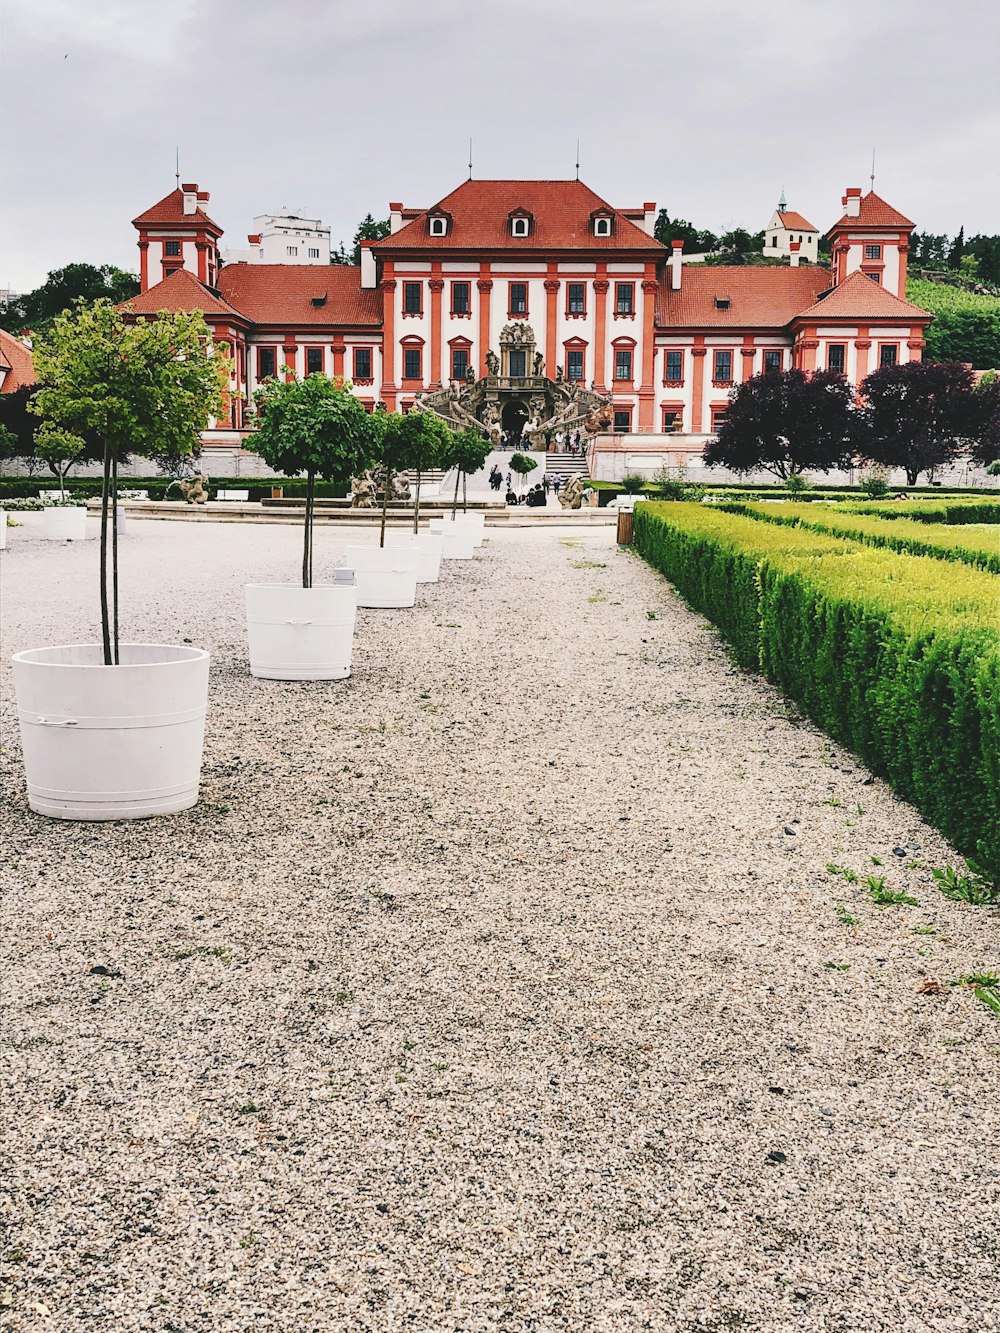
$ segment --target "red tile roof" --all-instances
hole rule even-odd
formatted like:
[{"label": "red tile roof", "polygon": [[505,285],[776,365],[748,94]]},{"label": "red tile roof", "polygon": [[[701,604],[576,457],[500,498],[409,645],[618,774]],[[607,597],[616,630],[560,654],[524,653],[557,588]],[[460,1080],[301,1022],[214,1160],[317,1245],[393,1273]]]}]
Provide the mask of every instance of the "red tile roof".
[{"label": "red tile roof", "polygon": [[[222,230],[204,211],[200,206],[191,214],[184,214],[183,203],[184,192],[177,187],[157,203],[133,219],[133,225],[167,225],[182,224],[194,227],[206,227],[221,236]],[[200,191],[199,198],[206,193]]]},{"label": "red tile roof", "polygon": [[[431,209],[420,210],[415,218],[390,236],[377,241],[372,248],[377,252],[418,249],[553,251],[586,250],[618,252],[624,250],[663,253],[665,247],[578,180],[547,181],[475,180],[465,182]],[[511,237],[508,215],[519,208],[533,215],[532,233],[525,239]],[[615,217],[612,237],[594,237],[590,215],[595,211],[607,211]],[[428,213],[448,212],[452,219],[445,237],[429,236],[425,219]]]},{"label": "red tile roof", "polygon": [[831,228],[827,235],[845,225],[854,228],[864,227],[883,228],[913,228],[914,224],[880,197],[872,191],[861,198],[859,217],[855,218],[845,215]]},{"label": "red tile roof", "polygon": [[794,211],[779,211],[777,215],[785,229],[805,231],[819,231],[816,227],[799,213]]},{"label": "red tile roof", "polygon": [[162,311],[177,312],[200,311],[204,314],[232,318],[240,318],[240,312],[214,294],[187,269],[178,269],[155,286],[119,305],[118,309],[129,309],[135,314],[156,314]]},{"label": "red tile roof", "polygon": [[[683,265],[681,290],[671,290],[669,269],[661,278],[656,307],[656,325],[661,328],[784,328],[800,311],[814,303],[819,293],[830,285],[830,273],[824,268],[812,265],[792,266],[718,266],[694,263]],[[718,309],[717,298],[730,301],[728,308]]]},{"label": "red tile roof", "polygon": [[37,382],[37,377],[34,372],[32,353],[19,339],[4,330],[0,330],[0,368],[7,369],[0,387],[0,392],[8,393],[20,388]]},{"label": "red tile roof", "polygon": [[931,314],[898,297],[857,270],[815,303],[801,312],[802,318],[827,320],[832,318],[873,319],[897,318],[908,323],[918,320],[930,321]]},{"label": "red tile roof", "polygon": [[[382,298],[380,290],[361,288],[361,267],[337,265],[321,266],[237,263],[224,266],[219,277],[220,294],[255,324],[295,326],[299,325],[334,326],[382,326]],[[325,305],[313,305],[313,299],[326,296]]]}]

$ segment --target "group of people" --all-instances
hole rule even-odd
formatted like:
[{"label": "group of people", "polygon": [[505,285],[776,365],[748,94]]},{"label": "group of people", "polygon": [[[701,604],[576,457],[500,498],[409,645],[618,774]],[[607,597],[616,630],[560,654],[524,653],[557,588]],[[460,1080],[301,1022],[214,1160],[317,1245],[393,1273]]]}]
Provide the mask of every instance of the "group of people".
[{"label": "group of people", "polygon": [[[578,455],[583,453],[584,448],[583,437],[581,431],[571,432],[556,431],[549,439],[549,448]],[[502,431],[497,446],[501,451],[512,450],[523,448],[526,442],[519,431]]]},{"label": "group of people", "polygon": [[530,507],[545,507],[550,492],[558,498],[561,480],[558,476],[551,477],[547,474],[527,492],[519,496],[514,489],[512,472],[507,471],[506,476],[495,463],[489,475],[489,483],[492,490],[498,492],[504,487],[506,492],[505,499],[508,505],[524,505]]}]

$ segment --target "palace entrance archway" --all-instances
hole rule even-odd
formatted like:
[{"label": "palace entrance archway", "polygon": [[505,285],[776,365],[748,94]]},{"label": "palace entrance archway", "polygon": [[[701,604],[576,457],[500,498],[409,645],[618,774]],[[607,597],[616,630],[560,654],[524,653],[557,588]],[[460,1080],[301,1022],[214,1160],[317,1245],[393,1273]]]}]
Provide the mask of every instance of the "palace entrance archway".
[{"label": "palace entrance archway", "polygon": [[501,417],[501,426],[504,432],[510,433],[515,440],[519,440],[523,426],[528,419],[528,411],[525,405],[518,399],[510,399],[503,405]]}]

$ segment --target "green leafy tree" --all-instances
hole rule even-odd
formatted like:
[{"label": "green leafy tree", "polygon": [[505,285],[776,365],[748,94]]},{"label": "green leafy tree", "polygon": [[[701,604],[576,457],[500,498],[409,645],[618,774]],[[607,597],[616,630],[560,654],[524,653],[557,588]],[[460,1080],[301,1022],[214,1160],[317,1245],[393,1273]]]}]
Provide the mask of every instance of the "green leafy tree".
[{"label": "green leafy tree", "polygon": [[511,457],[509,461],[509,469],[518,476],[522,484],[526,476],[537,467],[537,462],[529,456],[516,451]]},{"label": "green leafy tree", "polygon": [[[416,474],[416,488],[413,518],[413,532],[418,533],[422,474],[428,470],[438,466],[451,445],[452,433],[442,419],[429,412],[411,411],[405,414],[391,414],[387,417],[383,444],[384,450],[391,455],[397,470],[405,470]],[[384,546],[385,512],[384,505],[381,542]]]},{"label": "green leafy tree", "polygon": [[949,250],[947,260],[949,269],[957,270],[960,268],[962,259],[965,253],[965,245],[964,226],[961,226]]},{"label": "green leafy tree", "polygon": [[30,406],[37,390],[37,385],[27,385],[6,394],[0,393],[0,425],[10,431],[15,440],[11,453],[6,456],[25,459],[34,456],[34,438],[39,424],[37,414],[31,411]]},{"label": "green leafy tree", "polygon": [[59,480],[61,500],[65,500],[65,480],[70,468],[85,448],[85,442],[81,437],[54,425],[43,423],[36,432],[35,441],[35,452],[49,467]]},{"label": "green leafy tree", "polygon": [[0,462],[5,462],[18,456],[18,438],[14,431],[0,422]]},{"label": "green leafy tree", "polygon": [[[116,664],[119,660],[116,508],[118,463],[128,450],[153,459],[165,453],[192,453],[209,417],[221,412],[230,369],[224,357],[205,353],[211,342],[210,331],[200,313],[172,313],[131,322],[107,299],[88,304],[82,300],[56,318],[52,329],[35,350],[34,363],[39,385],[30,406],[43,420],[84,439],[95,435],[103,444],[103,469],[100,554],[100,594],[104,664]],[[111,519],[111,597],[109,606],[109,504]]]},{"label": "green leafy tree", "polygon": [[974,439],[969,453],[973,461],[985,466],[991,475],[996,475],[1000,468],[1000,394],[1000,378],[994,371],[982,378],[973,394],[975,417]]},{"label": "green leafy tree", "polygon": [[312,375],[300,380],[269,379],[254,395],[260,427],[244,446],[258,454],[274,472],[286,476],[306,473],[306,493],[302,569],[302,587],[312,587],[315,484],[317,478],[345,487],[370,466],[380,446],[384,413],[369,414],[344,382],[332,380],[322,375]]},{"label": "green leafy tree", "polygon": [[352,250],[348,251],[343,243],[331,255],[331,264],[360,266],[361,258],[361,241],[366,240],[378,240],[390,235],[390,219],[377,220],[369,212],[358,226],[354,236]]},{"label": "green leafy tree", "polygon": [[717,436],[704,451],[705,464],[710,467],[724,466],[740,475],[762,469],[783,480],[808,470],[825,472],[850,462],[853,390],[844,377],[832,371],[819,371],[810,376],[797,369],[753,376],[732,391],[726,415]]},{"label": "green leafy tree", "polygon": [[[482,469],[492,449],[490,440],[472,428],[453,433],[448,447],[441,460],[441,467],[447,471],[456,469],[456,478],[453,502],[453,516],[457,512],[459,484],[470,475]],[[510,461],[511,468],[516,471],[513,460],[523,455],[513,454]],[[466,507],[463,499],[463,509]]]},{"label": "green leafy tree", "polygon": [[977,406],[972,391],[974,377],[967,366],[957,363],[914,362],[881,368],[869,375],[858,388],[864,404],[856,419],[857,453],[870,462],[904,470],[909,485],[915,485],[921,472],[932,472],[954,460],[969,447],[977,432]]},{"label": "green leafy tree", "polygon": [[139,293],[140,285],[137,276],[111,265],[94,266],[86,263],[74,263],[49,273],[45,283],[0,311],[0,327],[13,331],[30,329],[36,336],[48,329],[59,314],[71,308],[79,300],[92,301],[106,299],[115,305]]}]

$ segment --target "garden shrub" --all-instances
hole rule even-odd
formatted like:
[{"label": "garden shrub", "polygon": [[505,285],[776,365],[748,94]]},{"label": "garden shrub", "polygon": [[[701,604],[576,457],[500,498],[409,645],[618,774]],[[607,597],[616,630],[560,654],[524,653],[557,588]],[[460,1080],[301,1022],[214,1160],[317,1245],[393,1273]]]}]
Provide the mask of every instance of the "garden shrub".
[{"label": "garden shrub", "polygon": [[633,521],[637,551],[676,586],[691,605],[719,626],[743,666],[757,668],[803,708],[828,733],[854,751],[993,879],[1000,881],[1000,634],[996,614],[999,585],[995,575],[966,566],[866,546],[849,539],[720,511],[717,506],[650,503],[637,508]]}]

